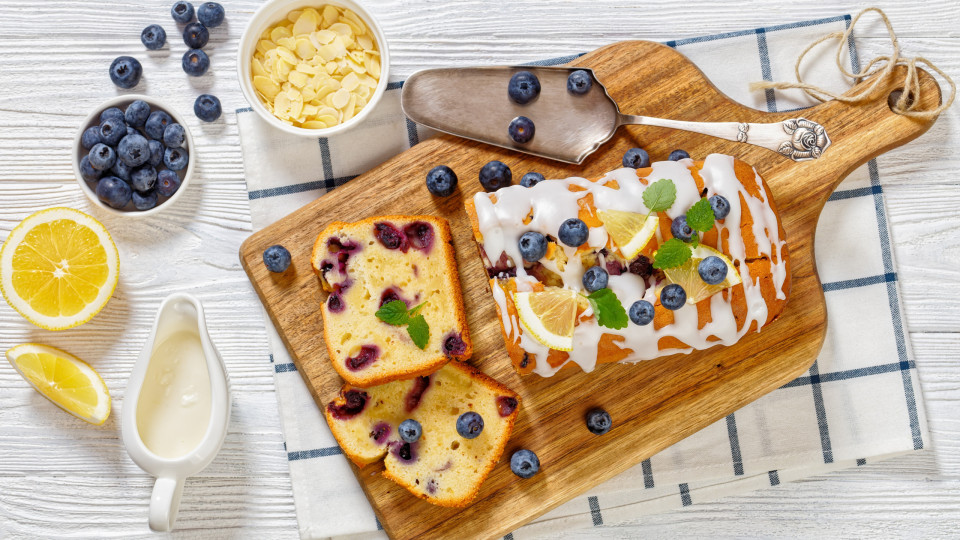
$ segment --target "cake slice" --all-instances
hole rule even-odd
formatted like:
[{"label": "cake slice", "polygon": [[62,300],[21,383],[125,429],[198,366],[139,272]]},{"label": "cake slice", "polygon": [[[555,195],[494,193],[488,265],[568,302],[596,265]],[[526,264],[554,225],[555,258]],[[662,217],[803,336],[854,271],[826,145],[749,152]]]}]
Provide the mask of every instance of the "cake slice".
[{"label": "cake slice", "polygon": [[[384,475],[430,503],[445,506],[465,506],[475,497],[482,482],[498,461],[509,438],[517,415],[520,399],[517,394],[468,365],[455,361],[449,363],[434,374],[363,389],[345,385],[336,398],[323,410],[332,432],[347,457],[360,467],[384,459],[385,465]],[[469,410],[482,416],[484,428],[476,438],[466,439],[459,434],[456,427],[458,417]],[[412,443],[405,442],[398,436],[398,426],[406,419],[416,420],[422,427],[421,439]]]},{"label": "cake slice", "polygon": [[[784,231],[770,189],[752,166],[730,156],[713,154],[702,161],[685,160],[657,162],[644,169],[621,168],[594,179],[574,177],[541,182],[530,188],[511,186],[492,193],[478,193],[465,205],[487,274],[507,349],[517,372],[552,376],[564,366],[578,366],[589,373],[599,363],[640,361],[722,345],[732,345],[748,333],[758,332],[783,312],[791,287],[789,252]],[[655,269],[652,264],[659,249],[673,237],[672,223],[699,203],[717,195],[729,204],[692,248],[692,257],[680,267]],[[602,325],[586,298],[585,271],[599,265],[608,279],[602,287],[611,291],[626,313],[638,300],[652,306],[653,318],[616,328]],[[534,312],[533,300],[548,304],[555,297],[553,313],[569,314],[561,340],[547,333]],[[645,191],[662,180],[671,183],[676,195],[668,210],[652,211],[645,206]],[[711,255],[727,264],[727,280],[715,286],[704,282],[695,263]],[[537,261],[525,261],[519,249],[520,238],[530,230],[544,235],[547,250]],[[587,226],[587,240],[573,248],[558,237],[561,223],[573,217]],[[667,309],[660,293],[668,286],[680,286],[686,293],[686,303]]]},{"label": "cake slice", "polygon": [[[352,223],[334,222],[320,234],[313,249],[312,264],[324,290],[330,293],[322,309],[324,336],[332,365],[345,381],[353,386],[366,387],[433,373],[450,359],[467,360],[473,351],[466,320],[449,225],[443,218],[428,216],[383,216]],[[420,305],[418,313],[426,320],[429,334],[423,349],[417,345],[407,324],[394,325],[380,319],[375,314],[383,305],[400,300],[411,310]]]}]

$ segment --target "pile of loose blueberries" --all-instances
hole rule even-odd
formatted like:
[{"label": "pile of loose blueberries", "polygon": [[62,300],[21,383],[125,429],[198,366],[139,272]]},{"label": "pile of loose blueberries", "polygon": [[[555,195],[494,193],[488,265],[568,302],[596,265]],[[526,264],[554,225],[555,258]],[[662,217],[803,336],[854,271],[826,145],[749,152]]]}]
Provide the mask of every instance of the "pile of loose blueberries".
[{"label": "pile of loose blueberries", "polygon": [[81,136],[81,146],[90,151],[80,159],[80,174],[102,202],[115,209],[123,209],[132,201],[135,210],[143,211],[152,209],[171,196],[180,188],[181,179],[177,172],[186,168],[189,162],[185,128],[174,121],[166,111],[152,109],[144,100],[134,100],[123,110],[117,107],[108,108],[99,115],[99,124],[86,129]]},{"label": "pile of loose blueberries", "polygon": [[[190,2],[176,1],[171,8],[171,16],[177,23],[184,24],[182,36],[185,43],[189,48],[182,57],[182,68],[188,75],[198,77],[204,75],[210,67],[209,57],[202,49],[210,39],[209,28],[213,28],[223,23],[225,16],[224,8],[217,2],[204,2],[196,11]],[[133,88],[139,83],[143,71],[141,63],[135,58],[130,56],[120,56],[113,60],[109,70],[110,78],[116,86],[125,89]],[[203,94],[196,99],[194,106],[194,111],[197,117],[206,122],[213,122],[221,115],[222,109],[219,100],[210,94]],[[153,24],[145,27],[141,34],[141,42],[148,50],[159,50],[166,44],[166,32],[159,24]],[[196,12],[197,22],[192,21]]]}]

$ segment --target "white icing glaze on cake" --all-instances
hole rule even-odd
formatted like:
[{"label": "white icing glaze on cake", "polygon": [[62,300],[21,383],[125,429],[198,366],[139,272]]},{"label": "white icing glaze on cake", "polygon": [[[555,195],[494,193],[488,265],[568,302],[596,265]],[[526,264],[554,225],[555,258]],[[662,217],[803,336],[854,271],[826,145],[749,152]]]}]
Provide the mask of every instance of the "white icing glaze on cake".
[{"label": "white icing glaze on cake", "polygon": [[[542,376],[552,376],[567,362],[574,362],[587,372],[595,368],[602,334],[611,334],[622,340],[617,343],[620,348],[633,350],[622,362],[631,362],[737,342],[754,324],[757,332],[768,321],[768,304],[761,291],[760,278],[751,276],[747,260],[747,250],[740,229],[742,215],[741,196],[753,219],[752,231],[759,255],[770,259],[770,272],[778,301],[787,299],[787,262],[784,256],[785,240],[780,237],[779,223],[760,176],[753,171],[759,197],[750,193],[736,176],[733,157],[713,153],[705,159],[699,172],[709,197],[718,193],[729,201],[731,209],[725,219],[716,223],[721,238],[728,233],[728,256],[739,267],[747,307],[746,319],[739,328],[731,305],[732,295],[717,293],[710,298],[711,321],[699,329],[697,306],[690,303],[673,312],[674,322],[658,329],[652,324],[641,326],[631,324],[619,330],[599,326],[588,307],[574,330],[574,345],[567,361],[559,366],[550,366],[546,360],[550,349],[523,331],[517,317],[508,313],[506,293],[498,286],[491,287],[507,340],[519,338],[520,348],[536,358],[534,371]],[[520,236],[531,229],[555,237],[562,221],[578,215],[578,200],[591,193],[597,209],[648,213],[641,196],[645,188],[636,169],[622,168],[609,173],[595,182],[577,177],[541,182],[531,188],[513,186],[496,191],[494,203],[489,193],[477,193],[473,199],[486,267],[491,268],[504,252],[512,262],[522,261],[518,246]],[[691,170],[693,160],[655,162],[646,177],[650,184],[662,178],[671,178],[677,189],[676,201],[666,213],[671,219],[685,213],[701,196]],[[640,298],[656,304],[655,279],[628,273],[610,276],[608,285],[616,294],[625,310]],[[561,277],[565,288],[582,291],[581,279],[585,270],[576,249],[557,243],[568,257],[562,271],[552,259],[541,259],[541,264]],[[529,274],[521,264],[516,266],[516,287],[518,292],[531,291],[538,280]],[[598,251],[607,245],[607,234],[602,227],[592,227],[586,244]],[[659,350],[659,339],[670,336],[688,344],[689,348]],[[532,207],[532,222],[523,224]],[[619,188],[604,185],[614,179]],[[578,186],[582,190],[570,191],[568,186]],[[662,242],[663,236],[658,227],[657,239]]]}]

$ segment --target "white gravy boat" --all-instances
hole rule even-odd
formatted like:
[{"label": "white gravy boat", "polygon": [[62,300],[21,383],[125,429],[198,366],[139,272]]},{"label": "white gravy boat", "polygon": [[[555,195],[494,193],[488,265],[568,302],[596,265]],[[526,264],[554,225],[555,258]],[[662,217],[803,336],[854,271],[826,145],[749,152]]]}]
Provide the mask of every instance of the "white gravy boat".
[{"label": "white gravy boat", "polygon": [[230,399],[227,374],[223,361],[210,339],[201,303],[193,296],[186,294],[173,294],[165,299],[160,307],[150,335],[132,371],[127,387],[121,414],[122,442],[133,461],[146,472],[156,477],[149,508],[149,527],[155,531],[170,531],[176,519],[185,479],[200,472],[215,458],[224,441],[230,417]]}]

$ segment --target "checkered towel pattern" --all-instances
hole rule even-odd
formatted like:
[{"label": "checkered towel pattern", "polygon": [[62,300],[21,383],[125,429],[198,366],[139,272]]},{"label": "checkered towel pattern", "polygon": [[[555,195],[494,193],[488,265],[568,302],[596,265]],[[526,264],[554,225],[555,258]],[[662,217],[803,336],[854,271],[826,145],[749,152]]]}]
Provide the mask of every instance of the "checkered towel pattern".
[{"label": "checkered towel pattern", "polygon": [[[578,527],[600,527],[717,498],[922,449],[930,443],[915,364],[905,331],[884,202],[881,171],[873,161],[852,173],[829,199],[820,220],[815,250],[830,317],[825,344],[818,359],[806,374],[616,477],[506,536],[510,539],[530,538],[544,533]],[[254,229],[261,228],[431,135],[404,117],[399,106],[400,81],[394,81],[378,108],[363,125],[345,134],[317,140],[292,137],[271,128],[248,109],[237,110]],[[270,349],[301,535],[305,538],[347,535],[382,537],[380,526],[275,330],[269,327]],[[748,92],[747,81],[791,79],[795,55],[816,37],[848,27],[849,15],[665,43],[692,59],[725,94],[749,106],[770,111],[798,109],[814,103],[798,91]],[[822,86],[838,89],[850,84],[834,74],[813,79]],[[855,44],[850,41],[850,64],[859,70]],[[576,59],[577,55],[537,63],[557,64]]]}]

